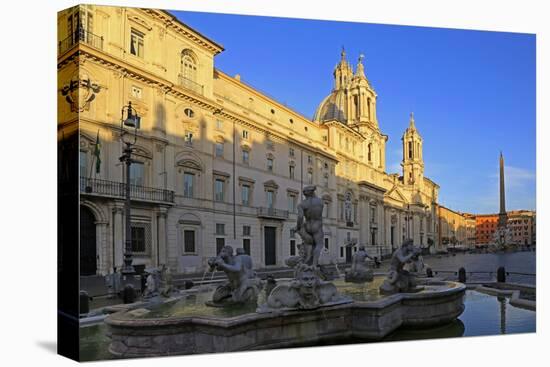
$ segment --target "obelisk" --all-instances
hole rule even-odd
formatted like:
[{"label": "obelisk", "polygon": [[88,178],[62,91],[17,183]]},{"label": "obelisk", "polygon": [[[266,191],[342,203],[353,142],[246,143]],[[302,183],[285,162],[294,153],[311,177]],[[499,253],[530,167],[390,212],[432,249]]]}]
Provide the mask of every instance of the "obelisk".
[{"label": "obelisk", "polygon": [[505,194],[504,171],[504,159],[501,151],[500,156],[500,209],[499,214],[498,227],[504,229],[507,225],[507,216],[505,204]]}]

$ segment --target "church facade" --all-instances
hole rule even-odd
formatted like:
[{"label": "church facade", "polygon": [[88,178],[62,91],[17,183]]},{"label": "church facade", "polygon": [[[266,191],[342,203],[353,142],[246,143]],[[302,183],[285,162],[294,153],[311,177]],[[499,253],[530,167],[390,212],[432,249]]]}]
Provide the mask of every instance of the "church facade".
[{"label": "church facade", "polygon": [[119,160],[123,147],[120,138],[121,108],[130,102],[141,118],[129,179],[132,185],[131,229],[134,264],[140,267],[154,267],[166,264],[178,273],[204,271],[207,258],[214,256],[223,245],[245,248],[258,268],[284,267],[284,259],[296,253],[299,238],[293,234],[302,186],[313,184],[317,186],[316,194],[324,200],[325,251],[340,262],[348,261],[361,244],[373,256],[387,256],[410,236],[418,246],[438,248],[437,202],[439,186],[424,175],[423,141],[413,116],[404,116],[402,173],[386,172],[386,145],[388,138],[377,115],[377,95],[366,75],[362,57],[353,68],[343,51],[332,73],[334,87],[320,104],[313,118],[307,118],[240,80],[239,76],[230,76],[215,67],[215,58],[224,48],[162,10],[83,5],[59,13],[58,92],[58,135],[79,134],[81,275],[103,275],[114,271],[122,265],[124,241],[124,199],[122,186],[126,180],[124,166]]}]

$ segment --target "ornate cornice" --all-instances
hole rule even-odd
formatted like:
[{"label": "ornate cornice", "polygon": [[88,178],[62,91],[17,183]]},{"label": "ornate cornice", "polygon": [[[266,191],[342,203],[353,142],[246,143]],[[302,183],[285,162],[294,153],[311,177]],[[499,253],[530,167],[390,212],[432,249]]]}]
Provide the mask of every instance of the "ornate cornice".
[{"label": "ornate cornice", "polygon": [[182,35],[189,40],[209,51],[215,56],[224,50],[223,46],[213,41],[181,22],[176,18],[174,16],[163,10],[141,8],[145,13],[154,18],[161,21],[169,28]]}]

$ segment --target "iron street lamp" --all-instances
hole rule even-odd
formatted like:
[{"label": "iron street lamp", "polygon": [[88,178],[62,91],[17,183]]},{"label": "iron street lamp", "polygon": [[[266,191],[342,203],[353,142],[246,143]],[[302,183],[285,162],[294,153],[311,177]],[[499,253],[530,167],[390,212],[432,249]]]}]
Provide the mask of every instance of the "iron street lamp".
[{"label": "iron street lamp", "polygon": [[[133,261],[132,254],[131,218],[130,217],[131,213],[130,184],[130,169],[132,161],[131,155],[133,150],[133,146],[137,143],[137,129],[139,128],[140,120],[136,110],[132,106],[130,101],[127,106],[123,106],[121,112],[121,126],[120,124],[121,133],[120,137],[123,144],[124,142],[123,155],[118,159],[125,164],[126,168],[125,201],[125,236],[124,259],[124,264],[121,272],[123,276],[129,276],[134,274],[135,272],[132,262]],[[125,111],[127,117],[124,118]]]},{"label": "iron street lamp", "polygon": [[411,239],[410,228],[410,223],[412,219],[412,215],[410,209],[410,204],[407,204],[407,211],[405,220],[407,221],[407,238],[410,239]]}]

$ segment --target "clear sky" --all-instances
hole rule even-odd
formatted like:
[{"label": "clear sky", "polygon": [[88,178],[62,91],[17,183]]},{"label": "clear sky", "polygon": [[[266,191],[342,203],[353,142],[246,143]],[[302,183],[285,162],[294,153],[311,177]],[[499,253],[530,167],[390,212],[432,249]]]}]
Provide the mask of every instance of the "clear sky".
[{"label": "clear sky", "polygon": [[333,70],[340,57],[341,46],[345,46],[348,59],[355,66],[360,52],[365,55],[365,72],[377,93],[378,118],[381,131],[389,136],[386,153],[388,173],[401,172],[401,136],[408,125],[410,111],[414,111],[416,126],[424,140],[425,175],[440,185],[440,203],[455,210],[477,213],[498,212],[498,162],[501,149],[505,157],[507,209],[535,209],[536,130],[535,79],[536,40],[534,35],[523,34],[309,20],[184,12],[172,12],[178,19],[224,46],[226,50],[215,57],[215,66],[230,75],[240,74],[244,81],[276,98],[311,119],[318,105],[333,87]]}]

